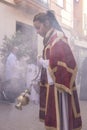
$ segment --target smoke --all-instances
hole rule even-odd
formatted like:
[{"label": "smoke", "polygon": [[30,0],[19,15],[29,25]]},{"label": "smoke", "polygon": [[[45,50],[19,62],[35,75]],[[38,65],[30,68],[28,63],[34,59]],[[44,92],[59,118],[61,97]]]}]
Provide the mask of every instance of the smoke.
[{"label": "smoke", "polygon": [[[34,15],[39,12],[39,9],[35,7],[32,8],[32,6],[31,5],[32,4],[32,1],[30,1],[28,2],[28,0],[23,0],[23,1],[21,1],[21,2],[16,4],[17,9],[21,9],[21,11],[24,13],[25,12],[25,16],[27,13],[28,15]],[[31,4],[30,4],[31,3]],[[37,3],[38,4],[38,3]],[[30,17],[30,16],[29,17]]]},{"label": "smoke", "polygon": [[[18,95],[19,94],[26,89],[26,75],[28,64],[30,64],[30,61],[32,64],[36,64],[37,50],[37,36],[35,31],[33,27],[27,24],[22,23],[25,21],[18,22],[20,21],[17,21],[16,24],[16,33],[12,35],[14,36],[10,37],[5,36],[3,40],[3,46],[1,48],[1,55],[0,72],[0,80],[1,82],[0,87],[2,91],[6,96],[7,97],[6,100],[9,100],[17,97]],[[23,1],[21,4],[16,6],[18,8],[20,7],[21,10],[26,13],[32,13],[29,11],[32,11],[31,8],[27,7],[26,2],[27,1]],[[18,53],[15,55],[14,53],[12,57],[12,51],[9,47],[13,48],[11,47],[13,46],[17,46],[18,48]],[[5,100],[3,93],[0,94],[1,100]],[[12,77],[8,79],[7,80],[6,76],[7,74],[7,77]],[[17,61],[15,60],[16,58],[17,60]],[[10,68],[13,67],[13,69]],[[3,59],[5,60],[2,60]],[[13,66],[10,66],[11,65]]]}]

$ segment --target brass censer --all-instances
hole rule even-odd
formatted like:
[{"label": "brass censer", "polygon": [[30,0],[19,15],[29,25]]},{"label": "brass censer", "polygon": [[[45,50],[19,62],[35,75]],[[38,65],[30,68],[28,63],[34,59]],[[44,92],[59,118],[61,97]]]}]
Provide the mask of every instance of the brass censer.
[{"label": "brass censer", "polygon": [[29,104],[30,99],[29,98],[30,91],[28,90],[26,90],[18,96],[17,100],[17,104],[15,106],[17,109],[22,110],[22,106],[24,106],[28,104]]}]

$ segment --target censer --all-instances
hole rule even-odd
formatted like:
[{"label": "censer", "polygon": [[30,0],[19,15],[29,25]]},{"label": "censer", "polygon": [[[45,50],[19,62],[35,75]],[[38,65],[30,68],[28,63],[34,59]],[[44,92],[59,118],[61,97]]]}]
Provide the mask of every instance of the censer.
[{"label": "censer", "polygon": [[[17,109],[22,110],[22,106],[24,106],[28,104],[29,104],[30,98],[29,100],[30,91],[28,89],[26,90],[18,96],[17,100],[17,104],[15,106]],[[38,73],[32,81],[31,87],[33,85],[33,81],[35,81],[38,77],[40,73],[40,68],[38,72]]]},{"label": "censer", "polygon": [[29,104],[30,99],[29,98],[30,91],[28,89],[26,90],[18,96],[17,100],[17,104],[15,106],[17,109],[22,110],[22,106],[24,106],[28,104]]}]

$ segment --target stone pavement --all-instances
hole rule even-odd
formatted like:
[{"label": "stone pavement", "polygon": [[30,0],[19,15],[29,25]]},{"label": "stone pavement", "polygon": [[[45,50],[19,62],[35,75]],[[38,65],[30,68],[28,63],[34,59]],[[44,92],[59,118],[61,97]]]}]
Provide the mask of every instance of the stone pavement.
[{"label": "stone pavement", "polygon": [[24,106],[22,110],[18,110],[15,108],[15,104],[1,103],[0,104],[0,130],[45,130],[44,128],[44,124],[40,122],[38,116],[38,112],[39,106],[32,103],[28,104],[30,105]]},{"label": "stone pavement", "polygon": [[[38,115],[39,105],[34,105],[36,104],[31,103],[28,105],[23,107],[23,110],[18,110],[15,108],[15,104],[1,103],[0,104],[0,130],[45,130],[44,125],[44,124],[39,121]],[[87,128],[87,101],[80,101],[81,111],[83,122],[83,129],[81,130],[86,130]]]},{"label": "stone pavement", "polygon": [[80,101],[81,112],[82,118],[82,130],[87,130],[87,101]]}]

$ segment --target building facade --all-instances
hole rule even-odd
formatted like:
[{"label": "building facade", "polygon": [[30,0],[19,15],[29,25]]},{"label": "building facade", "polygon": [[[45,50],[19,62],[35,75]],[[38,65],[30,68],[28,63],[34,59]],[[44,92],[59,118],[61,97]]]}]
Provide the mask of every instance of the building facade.
[{"label": "building facade", "polygon": [[[20,25],[21,27],[19,28],[23,28],[26,26],[30,26],[30,30],[29,31],[33,30],[33,25],[32,20],[34,15],[39,12],[41,11],[45,11],[49,9],[54,10],[57,18],[64,31],[69,39],[69,42],[72,48],[75,42],[75,46],[79,41],[80,44],[80,40],[81,40],[85,41],[83,39],[87,32],[86,31],[86,8],[85,11],[83,10],[85,5],[83,1],[84,0],[0,0],[0,19],[1,17],[0,24],[0,44],[3,44],[3,39],[5,35],[9,37],[11,37],[18,29]],[[35,44],[36,44],[38,52],[39,53],[41,53],[42,48],[41,41],[42,43],[42,38],[38,36],[38,38]],[[83,24],[84,22],[85,20],[85,24]],[[84,15],[84,19],[83,17]],[[78,55],[77,53],[76,55]]]}]

